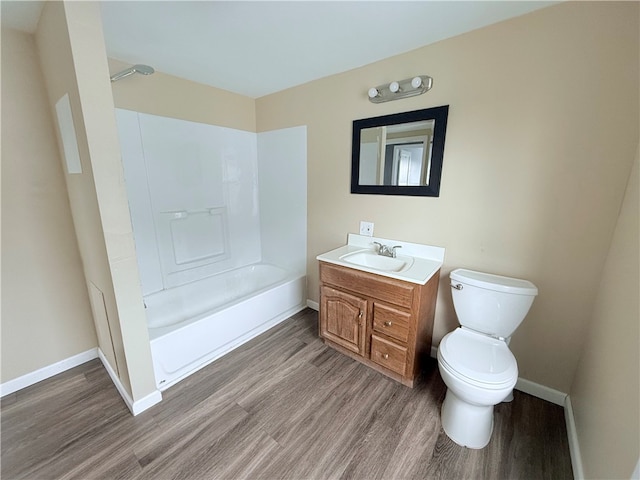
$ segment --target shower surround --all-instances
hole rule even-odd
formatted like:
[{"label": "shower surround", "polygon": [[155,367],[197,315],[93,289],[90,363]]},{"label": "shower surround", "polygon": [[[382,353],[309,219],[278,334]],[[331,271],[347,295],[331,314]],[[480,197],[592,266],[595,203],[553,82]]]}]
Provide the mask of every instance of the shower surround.
[{"label": "shower surround", "polygon": [[260,134],[118,109],[116,113],[137,256],[145,304],[157,387],[162,390],[302,309],[306,301],[306,127],[297,127]]}]

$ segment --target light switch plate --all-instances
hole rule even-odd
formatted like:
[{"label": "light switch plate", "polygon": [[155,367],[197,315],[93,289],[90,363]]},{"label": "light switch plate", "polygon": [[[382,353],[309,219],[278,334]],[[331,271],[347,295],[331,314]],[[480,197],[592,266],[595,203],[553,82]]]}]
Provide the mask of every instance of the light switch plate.
[{"label": "light switch plate", "polygon": [[361,221],[360,224],[360,232],[359,230],[360,235],[371,236],[373,236],[374,227],[374,223],[372,222]]}]

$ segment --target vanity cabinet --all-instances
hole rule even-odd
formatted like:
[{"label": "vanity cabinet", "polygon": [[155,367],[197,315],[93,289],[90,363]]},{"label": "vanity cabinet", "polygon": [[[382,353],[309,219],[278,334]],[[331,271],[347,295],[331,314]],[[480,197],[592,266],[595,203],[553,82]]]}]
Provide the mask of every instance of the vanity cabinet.
[{"label": "vanity cabinet", "polygon": [[320,300],[319,333],[327,345],[412,388],[420,370],[421,360],[430,356],[435,306],[439,280],[439,268],[424,285],[400,280],[320,261]]}]

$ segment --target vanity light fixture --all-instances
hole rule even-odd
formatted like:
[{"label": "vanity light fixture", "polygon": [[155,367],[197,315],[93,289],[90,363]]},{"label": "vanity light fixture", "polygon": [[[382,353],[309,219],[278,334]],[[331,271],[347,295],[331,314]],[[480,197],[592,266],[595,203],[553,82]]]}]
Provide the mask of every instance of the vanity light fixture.
[{"label": "vanity light fixture", "polygon": [[381,103],[393,100],[419,95],[424,93],[432,88],[433,83],[433,79],[427,75],[422,75],[398,81],[394,81],[388,84],[370,88],[368,92],[369,100],[373,103]]}]

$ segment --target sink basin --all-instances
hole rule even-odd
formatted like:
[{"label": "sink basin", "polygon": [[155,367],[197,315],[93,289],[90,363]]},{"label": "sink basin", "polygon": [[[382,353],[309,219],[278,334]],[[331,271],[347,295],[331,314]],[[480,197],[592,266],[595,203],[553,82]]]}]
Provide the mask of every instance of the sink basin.
[{"label": "sink basin", "polygon": [[347,254],[340,257],[340,259],[348,263],[387,272],[400,272],[410,268],[413,263],[413,257],[399,256],[395,258],[383,256],[372,250],[364,250]]}]

